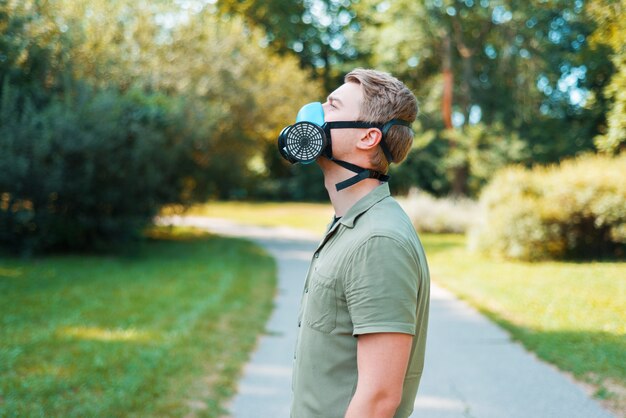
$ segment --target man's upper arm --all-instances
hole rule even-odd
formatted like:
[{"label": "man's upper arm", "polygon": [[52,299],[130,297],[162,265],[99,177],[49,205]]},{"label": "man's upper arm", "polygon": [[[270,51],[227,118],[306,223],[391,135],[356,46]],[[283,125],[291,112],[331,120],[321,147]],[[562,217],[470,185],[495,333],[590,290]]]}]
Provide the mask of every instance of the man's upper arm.
[{"label": "man's upper arm", "polygon": [[382,236],[375,236],[370,238],[355,251],[345,278],[344,287],[347,304],[354,327],[354,336],[374,333],[390,333],[415,334],[419,276],[419,267],[417,259],[407,247],[395,239]]},{"label": "man's upper arm", "polygon": [[393,393],[401,394],[411,350],[413,340],[411,335],[399,333],[375,333],[358,336],[357,351],[358,382],[359,390],[370,389],[374,391],[382,387]]},{"label": "man's upper arm", "polygon": [[345,418],[392,418],[401,402],[403,385],[412,344],[412,338],[409,334],[393,333],[376,333],[358,336],[357,357],[358,379],[356,391],[345,414]]}]

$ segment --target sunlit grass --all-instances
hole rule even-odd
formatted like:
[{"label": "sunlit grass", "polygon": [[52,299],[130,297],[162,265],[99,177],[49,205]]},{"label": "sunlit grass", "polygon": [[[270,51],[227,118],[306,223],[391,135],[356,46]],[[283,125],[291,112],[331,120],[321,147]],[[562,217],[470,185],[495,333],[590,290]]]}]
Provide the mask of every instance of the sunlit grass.
[{"label": "sunlit grass", "polygon": [[[184,215],[204,216],[218,218],[226,218],[243,224],[269,226],[288,226],[322,234],[330,221],[334,212],[332,206],[328,203],[296,203],[264,202],[260,203],[250,202],[222,202],[216,201],[193,206],[186,211]],[[170,215],[180,213],[180,208],[174,207],[169,207],[162,210],[162,215]]]},{"label": "sunlit grass", "polygon": [[[626,406],[623,390],[626,386],[626,263],[518,262],[491,259],[466,251],[464,237],[460,235],[422,235],[430,266],[433,280],[447,288],[479,309],[505,328],[528,348],[544,359],[596,386],[598,396],[608,397],[622,408]],[[613,393],[609,387],[618,388]]]},{"label": "sunlit grass", "polygon": [[219,417],[225,401],[232,395],[238,372],[263,328],[271,308],[275,287],[275,267],[273,259],[247,241],[210,236],[197,230],[159,229],[151,232],[153,239],[132,256],[52,256],[26,260],[0,257],[0,416],[114,417],[184,416],[193,411],[203,417]]},{"label": "sunlit grass", "polygon": [[57,333],[59,338],[70,337],[70,338],[88,340],[113,341],[148,341],[154,338],[154,334],[132,328],[128,329],[109,329],[98,327],[89,327],[81,326],[79,327],[70,327],[60,328]]}]

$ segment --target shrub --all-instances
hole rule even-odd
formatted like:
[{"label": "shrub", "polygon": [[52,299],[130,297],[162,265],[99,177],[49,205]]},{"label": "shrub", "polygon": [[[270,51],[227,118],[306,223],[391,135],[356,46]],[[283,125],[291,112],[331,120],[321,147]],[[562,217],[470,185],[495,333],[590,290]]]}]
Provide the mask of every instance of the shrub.
[{"label": "shrub", "polygon": [[413,224],[417,231],[421,232],[436,233],[465,233],[473,222],[477,214],[477,203],[471,199],[450,197],[444,198],[436,198],[422,191],[413,188],[406,198],[399,198],[398,200],[411,219]]},{"label": "shrub", "polygon": [[528,260],[551,259],[584,259],[614,257],[624,257],[626,247],[626,155],[615,157],[587,155],[564,161],[560,165],[540,166],[529,169],[517,166],[507,168],[499,172],[484,190],[480,198],[481,214],[480,221],[470,234],[470,247],[510,258]]},{"label": "shrub", "polygon": [[101,247],[111,242],[125,241],[137,236],[156,213],[162,204],[179,201],[184,188],[184,167],[189,165],[191,142],[184,137],[176,135],[174,112],[162,97],[145,95],[138,92],[122,94],[112,90],[96,92],[84,86],[62,96],[52,97],[47,104],[37,109],[17,91],[5,84],[0,109],[0,228],[0,245],[25,253],[48,249],[80,249]]}]

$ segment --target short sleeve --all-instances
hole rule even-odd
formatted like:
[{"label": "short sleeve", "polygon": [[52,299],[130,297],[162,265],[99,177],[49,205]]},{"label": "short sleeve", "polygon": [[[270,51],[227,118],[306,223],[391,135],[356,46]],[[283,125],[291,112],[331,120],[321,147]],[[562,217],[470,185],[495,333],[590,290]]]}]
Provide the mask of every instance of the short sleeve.
[{"label": "short sleeve", "polygon": [[355,251],[346,272],[344,287],[348,309],[354,326],[353,335],[386,332],[395,332],[415,335],[415,330],[419,275],[418,259],[416,253],[397,240],[387,237],[375,236],[370,238]]}]

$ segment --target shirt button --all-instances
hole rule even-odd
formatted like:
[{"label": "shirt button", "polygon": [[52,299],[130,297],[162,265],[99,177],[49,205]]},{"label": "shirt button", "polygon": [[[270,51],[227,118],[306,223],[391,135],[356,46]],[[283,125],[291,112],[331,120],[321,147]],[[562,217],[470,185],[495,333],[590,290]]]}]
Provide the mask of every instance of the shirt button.
[{"label": "shirt button", "polygon": [[305,293],[308,293],[308,288],[305,288]]},{"label": "shirt button", "polygon": [[301,327],[301,321],[298,321],[298,327]]},{"label": "shirt button", "polygon": [[315,258],[319,258],[319,254],[317,251],[314,255]]}]

